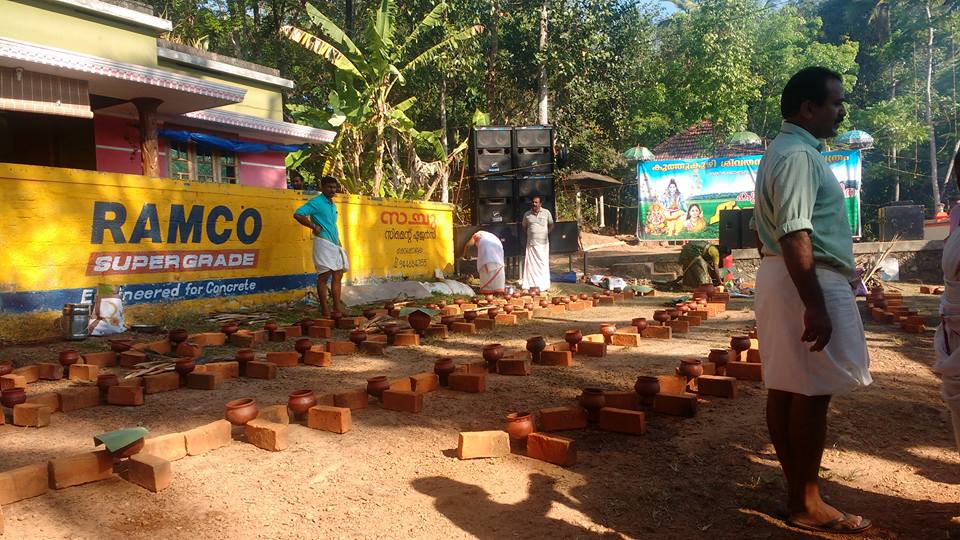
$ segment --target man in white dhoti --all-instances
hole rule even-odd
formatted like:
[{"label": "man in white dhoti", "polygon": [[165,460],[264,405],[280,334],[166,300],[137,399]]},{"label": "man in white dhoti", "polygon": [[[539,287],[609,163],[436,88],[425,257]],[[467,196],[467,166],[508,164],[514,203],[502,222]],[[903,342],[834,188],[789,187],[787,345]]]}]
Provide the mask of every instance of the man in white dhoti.
[{"label": "man in white dhoti", "polygon": [[[851,283],[854,267],[851,232],[847,219],[842,188],[821,155],[821,139],[834,136],[845,115],[843,88],[840,75],[824,68],[812,67],[800,71],[789,80],[781,96],[782,129],[765,153],[757,171],[755,221],[762,261],[757,275],[755,309],[765,385],[768,389],[767,425],[788,485],[788,524],[799,528],[832,533],[862,532],[872,525],[868,519],[838,510],[821,499],[818,478],[825,438],[828,406],[833,395],[870,384],[869,359],[861,321]],[[810,348],[802,342],[814,342]]]},{"label": "man in white dhoti", "polygon": [[469,249],[476,246],[478,254],[477,259],[477,265],[480,281],[480,294],[496,294],[503,293],[505,285],[504,258],[503,246],[499,238],[492,233],[482,230],[475,233],[465,245],[463,251],[463,258],[467,259]]},{"label": "man in white dhoti", "polygon": [[333,198],[339,190],[339,183],[334,177],[321,177],[321,195],[314,197],[295,211],[293,219],[313,231],[312,255],[315,268],[318,274],[316,285],[318,298],[323,316],[328,318],[330,314],[327,303],[327,281],[331,282],[330,288],[332,292],[334,311],[340,311],[342,307],[341,299],[342,277],[345,271],[350,270],[347,255],[340,243],[337,220],[338,214]]},{"label": "man in white dhoti", "polygon": [[535,195],[531,200],[531,210],[525,212],[522,218],[522,226],[526,235],[527,241],[521,287],[525,289],[537,288],[541,291],[547,291],[550,286],[549,255],[549,234],[555,226],[553,217],[549,210],[542,208],[541,198]]},{"label": "man in white dhoti", "polygon": [[[937,329],[934,341],[936,359],[933,367],[935,372],[939,374],[942,380],[942,396],[950,409],[956,446],[960,452],[960,231],[960,224],[951,217],[951,230],[943,248],[942,265],[945,286],[940,302],[941,325]],[[955,172],[960,183],[960,154],[955,161]]]}]

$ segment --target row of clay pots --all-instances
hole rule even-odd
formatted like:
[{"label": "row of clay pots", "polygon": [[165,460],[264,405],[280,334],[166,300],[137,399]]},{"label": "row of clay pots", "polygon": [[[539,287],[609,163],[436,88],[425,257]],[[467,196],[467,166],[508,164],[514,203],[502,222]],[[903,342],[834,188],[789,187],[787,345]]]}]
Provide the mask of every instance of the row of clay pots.
[{"label": "row of clay pots", "polygon": [[[244,425],[258,416],[259,412],[256,401],[252,398],[240,398],[226,403],[225,408],[225,417],[231,424],[239,426]],[[287,406],[294,414],[295,418],[302,419],[309,409],[317,404],[317,399],[313,391],[309,389],[303,389],[289,393]]]},{"label": "row of clay pots", "polygon": [[26,402],[26,392],[24,388],[18,387],[1,390],[0,395],[0,402],[3,406],[11,409],[16,405]]}]

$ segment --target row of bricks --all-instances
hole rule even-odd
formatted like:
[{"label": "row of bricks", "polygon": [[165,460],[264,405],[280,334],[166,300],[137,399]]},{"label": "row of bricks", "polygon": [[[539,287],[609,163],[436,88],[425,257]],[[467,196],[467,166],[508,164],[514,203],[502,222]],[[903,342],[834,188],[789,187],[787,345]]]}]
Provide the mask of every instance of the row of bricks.
[{"label": "row of bricks", "polygon": [[[511,454],[509,435],[503,431],[483,431],[479,432],[459,432],[457,452],[458,459],[497,458]],[[563,466],[570,466],[576,463],[577,455],[575,441],[569,438],[541,433],[532,433],[527,437],[526,444],[528,457]]]}]

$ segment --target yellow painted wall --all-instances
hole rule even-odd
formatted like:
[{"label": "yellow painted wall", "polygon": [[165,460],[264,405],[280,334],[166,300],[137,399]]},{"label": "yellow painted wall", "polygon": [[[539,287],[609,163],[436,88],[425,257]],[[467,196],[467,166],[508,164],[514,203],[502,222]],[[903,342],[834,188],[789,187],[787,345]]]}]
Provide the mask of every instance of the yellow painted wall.
[{"label": "yellow painted wall", "polygon": [[150,67],[157,67],[156,44],[156,34],[151,29],[127,26],[120,22],[107,19],[44,2],[0,0],[0,36],[140,65]]},{"label": "yellow painted wall", "polygon": [[[84,288],[104,283],[118,285],[306,274],[313,272],[310,231],[294,221],[291,214],[310,197],[293,191],[224,184],[196,184],[138,176],[0,163],[0,249],[5,263],[0,265],[0,294]],[[349,281],[361,281],[373,276],[431,276],[435,268],[450,272],[453,262],[452,206],[440,203],[373,200],[357,196],[338,196],[341,240],[350,257],[351,269],[344,277]],[[214,255],[229,251],[257,254],[254,268],[189,271],[179,269],[149,273],[108,274],[91,267],[93,253],[139,254],[150,256],[182,257],[183,251],[205,251]],[[201,242],[170,241],[168,227],[173,205],[183,205],[185,215],[195,206],[204,206]],[[126,221],[120,228],[125,243],[118,243],[110,231],[104,232],[102,243],[94,243],[94,210],[98,200],[102,205],[119,205],[126,210]],[[131,243],[138,215],[150,204],[156,206],[161,242],[146,237],[140,243]],[[262,230],[255,241],[245,244],[236,232],[238,216],[245,212],[261,216]],[[228,209],[233,219],[219,218],[212,229],[219,234],[231,229],[227,240],[217,245],[208,238],[207,222],[212,208],[218,206]],[[246,220],[245,234],[251,235],[255,219]],[[114,220],[115,213],[103,213],[103,219]]]},{"label": "yellow painted wall", "polygon": [[216,74],[199,69],[195,69],[164,59],[160,59],[159,64],[165,70],[180,73],[205,80],[243,88],[247,90],[243,102],[219,107],[217,109],[264,118],[281,121],[283,120],[282,107],[282,97],[278,88],[270,85],[261,85],[249,79],[231,76],[224,74]]}]

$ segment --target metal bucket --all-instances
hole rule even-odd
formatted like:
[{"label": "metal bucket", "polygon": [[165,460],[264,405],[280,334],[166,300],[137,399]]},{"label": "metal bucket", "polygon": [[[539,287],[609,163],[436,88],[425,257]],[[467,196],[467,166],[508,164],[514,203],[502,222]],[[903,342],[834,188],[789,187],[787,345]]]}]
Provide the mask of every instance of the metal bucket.
[{"label": "metal bucket", "polygon": [[59,320],[59,325],[62,336],[65,340],[85,340],[88,336],[92,304],[75,304],[69,303],[64,305],[62,312],[62,316]]}]

